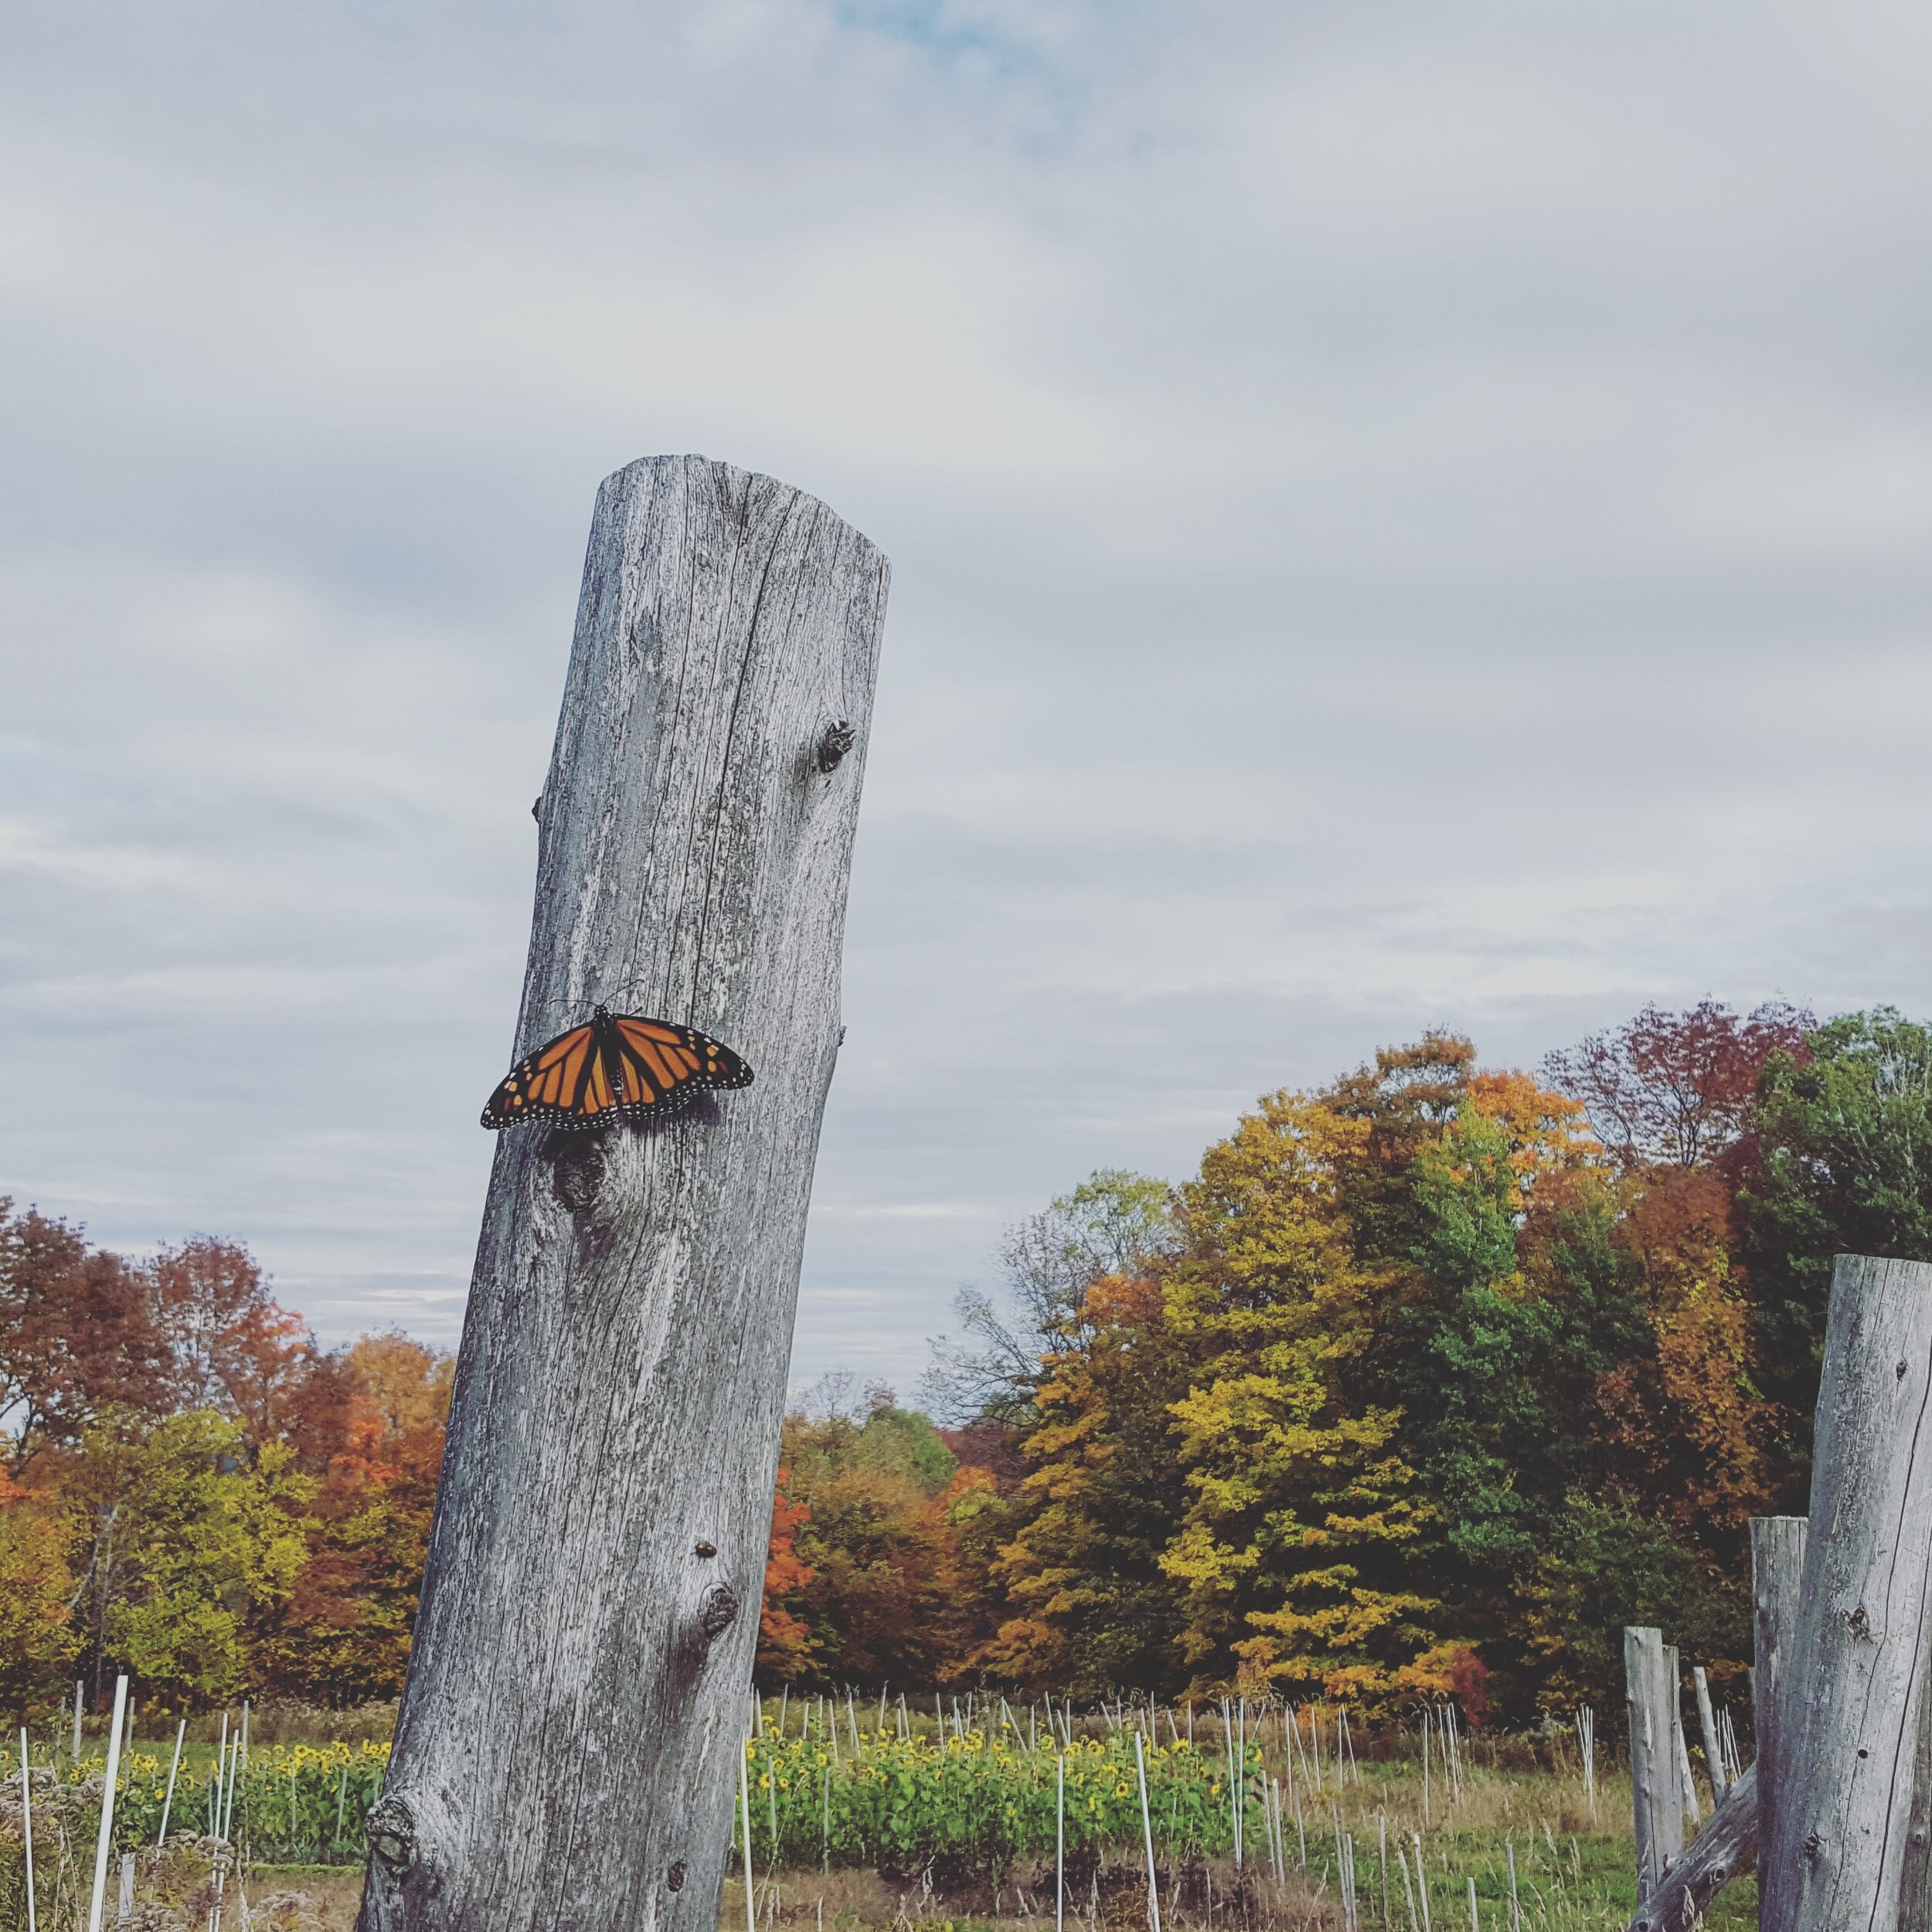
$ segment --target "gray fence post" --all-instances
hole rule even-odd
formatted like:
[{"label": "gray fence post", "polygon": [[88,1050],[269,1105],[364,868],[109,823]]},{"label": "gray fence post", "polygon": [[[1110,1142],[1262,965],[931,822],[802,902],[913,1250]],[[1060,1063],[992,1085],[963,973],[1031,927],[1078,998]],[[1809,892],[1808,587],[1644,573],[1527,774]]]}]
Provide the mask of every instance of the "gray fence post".
[{"label": "gray fence post", "polygon": [[1802,1593],[1789,1671],[1777,1694],[1777,1756],[1770,1835],[1760,1846],[1761,1924],[1770,1932],[1893,1932],[1897,1925],[1923,1690],[1928,1589],[1932,1575],[1932,1264],[1840,1256],[1835,1271],[1815,1428],[1813,1481]]},{"label": "gray fence post", "polygon": [[1789,1675],[1799,1615],[1808,1524],[1804,1517],[1754,1517],[1750,1525],[1752,1562],[1755,1662],[1751,1674],[1758,1807],[1758,1838],[1760,1871],[1768,1853],[1781,1789],[1784,1693]]},{"label": "gray fence post", "polygon": [[[783,484],[697,457],[635,462],[600,489],[556,748],[539,802],[536,905],[515,1054],[589,1019],[596,1005],[698,1027],[743,1053],[755,1084],[660,1122],[587,1134],[526,1126],[498,1144],[464,1327],[421,1607],[384,1794],[372,1811],[362,1932],[716,1932],[766,1556],[797,1284],[821,1113],[839,1043],[839,968],[848,879],[887,581],[883,556],[820,502]],[[479,1107],[511,1056],[479,1074]]]},{"label": "gray fence post", "polygon": [[1648,1627],[1626,1627],[1624,1634],[1639,1903],[1649,1900],[1684,1850],[1683,1784],[1679,1763],[1679,1698],[1672,1652],[1663,1645],[1660,1630]]}]

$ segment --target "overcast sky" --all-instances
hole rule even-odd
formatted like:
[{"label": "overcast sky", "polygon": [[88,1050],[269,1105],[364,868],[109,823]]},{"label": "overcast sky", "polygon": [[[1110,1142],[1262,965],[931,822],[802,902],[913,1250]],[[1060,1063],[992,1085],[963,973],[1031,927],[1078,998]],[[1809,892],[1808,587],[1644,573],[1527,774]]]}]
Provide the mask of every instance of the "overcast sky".
[{"label": "overcast sky", "polygon": [[883,547],[895,569],[849,927],[845,1046],[825,1124],[794,1368],[914,1383],[961,1280],[988,1279],[999,1229],[1103,1165],[1181,1178],[1262,1090],[1321,1080],[1433,1023],[1471,1032],[1488,1063],[1525,1063],[1653,999],[1932,1005],[1931,655],[1932,364],[1932,16],[1895,5],[1090,3],[1043,0],[722,0],[716,5],[66,4],[0,14],[0,1189],[136,1252],[200,1231],[245,1239],[325,1340],[387,1325],[454,1342],[492,1147],[475,1115],[507,1061],[529,920],[535,829],[596,484],[640,454],[699,451],[811,490]]}]

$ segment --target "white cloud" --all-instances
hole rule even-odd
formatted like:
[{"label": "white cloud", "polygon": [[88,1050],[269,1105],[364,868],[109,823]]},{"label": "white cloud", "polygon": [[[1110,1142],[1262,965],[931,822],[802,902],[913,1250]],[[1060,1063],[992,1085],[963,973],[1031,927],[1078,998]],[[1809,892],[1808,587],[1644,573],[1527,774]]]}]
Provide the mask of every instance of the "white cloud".
[{"label": "white cloud", "polygon": [[489,1149],[473,1117],[506,1046],[529,916],[531,798],[547,757],[592,490],[638,454],[698,448],[811,488],[888,549],[896,580],[849,933],[847,1045],[828,1120],[796,1366],[913,1376],[958,1277],[983,1270],[1001,1225],[1103,1163],[1179,1173],[1256,1091],[1325,1074],[1430,1022],[1468,1026],[1492,1057],[1529,1058],[1654,996],[1927,1002],[1926,530],[1932,498],[1920,73],[1932,28],[1904,8],[1403,6],[753,4],[255,9],[193,0],[152,18],[84,4],[0,25],[0,1021],[15,1080],[38,1098],[0,1128],[0,1185],[136,1247],[204,1229],[244,1236],[331,1334],[396,1320],[452,1336]]}]

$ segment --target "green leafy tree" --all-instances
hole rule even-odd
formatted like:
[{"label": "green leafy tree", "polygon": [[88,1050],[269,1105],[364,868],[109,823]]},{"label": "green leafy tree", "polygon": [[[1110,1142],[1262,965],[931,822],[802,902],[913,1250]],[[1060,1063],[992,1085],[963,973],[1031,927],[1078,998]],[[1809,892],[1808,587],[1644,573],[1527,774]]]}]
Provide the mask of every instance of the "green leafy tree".
[{"label": "green leafy tree", "polygon": [[250,1611],[287,1596],[308,1555],[301,1510],[315,1492],[312,1481],[292,1471],[293,1452],[284,1444],[268,1444],[251,1463],[239,1423],[208,1410],[190,1410],[143,1428],[127,1420],[89,1431],[62,1492],[76,1519],[80,1617],[96,1699],[117,1669],[135,1678],[143,1692],[176,1708],[196,1708],[240,1694],[246,1682]]},{"label": "green leafy tree", "polygon": [[1932,1029],[1883,1006],[1833,1019],[1806,1035],[1802,1051],[1775,1053],[1764,1065],[1753,1124],[1755,1137],[1739,1192],[1745,1258],[1754,1294],[1757,1350],[1767,1394],[1781,1406],[1781,1482],[1786,1505],[1801,1509],[1808,1479],[1809,1420],[1815,1403],[1834,1256],[1842,1253],[1932,1260]]}]

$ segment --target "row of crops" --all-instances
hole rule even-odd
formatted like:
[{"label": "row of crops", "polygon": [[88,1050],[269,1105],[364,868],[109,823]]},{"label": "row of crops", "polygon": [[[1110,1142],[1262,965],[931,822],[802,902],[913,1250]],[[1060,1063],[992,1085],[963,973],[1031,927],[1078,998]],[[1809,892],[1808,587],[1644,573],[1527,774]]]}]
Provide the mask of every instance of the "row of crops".
[{"label": "row of crops", "polygon": [[[1232,1849],[1237,1794],[1229,1782],[1233,1760],[1222,1747],[1141,1743],[1147,1788],[1145,1822],[1133,1731],[1125,1729],[1058,1747],[1042,1739],[1031,1748],[1007,1726],[946,1737],[898,1736],[883,1730],[836,1750],[829,1736],[782,1736],[769,1723],[747,1742],[736,1838],[740,1858],[747,1834],[754,1867],[916,1867],[934,1859],[959,1860],[995,1872],[1025,1857],[1053,1857],[1061,1832],[1068,1855],[1140,1845],[1148,1828],[1162,1862]],[[1248,1747],[1235,1780],[1247,1834],[1259,1839],[1266,1832],[1269,1805],[1259,1748]]]},{"label": "row of crops", "polygon": [[[167,1833],[226,1837],[259,1862],[361,1864],[366,1855],[362,1819],[379,1795],[389,1756],[388,1743],[257,1746],[234,1768],[231,1794],[214,1762],[176,1772],[172,1800],[168,1791],[172,1757],[134,1750],[122,1759],[114,1804],[114,1838],[120,1849],[130,1850],[155,1843],[165,1811]],[[103,1757],[84,1758],[66,1774],[68,1784],[78,1786],[105,1774]]]},{"label": "row of crops", "polygon": [[[1069,1855],[1141,1845],[1143,1829],[1139,1778],[1131,1730],[1056,1745],[976,1729],[940,1739],[877,1732],[835,1750],[828,1736],[781,1736],[768,1724],[746,1743],[746,1777],[731,1835],[740,1859],[748,1826],[752,1859],[758,1868],[914,1866],[946,1857],[997,1871],[1022,1858],[1053,1855],[1060,1832]],[[366,1856],[362,1820],[379,1793],[389,1751],[386,1743],[255,1747],[237,1774],[226,1832],[219,1831],[224,1803],[214,1764],[179,1773],[170,1804],[168,1757],[136,1750],[124,1760],[115,1802],[115,1838],[123,1849],[155,1843],[167,1804],[168,1832],[227,1836],[257,1862],[357,1864]],[[1162,1860],[1230,1849],[1236,1827],[1227,1752],[1182,1742],[1144,1747],[1148,1824]],[[1247,1836],[1265,1832],[1268,1806],[1259,1749],[1250,1747],[1239,1784]],[[104,1764],[87,1758],[66,1774],[72,1785],[100,1777]]]}]

